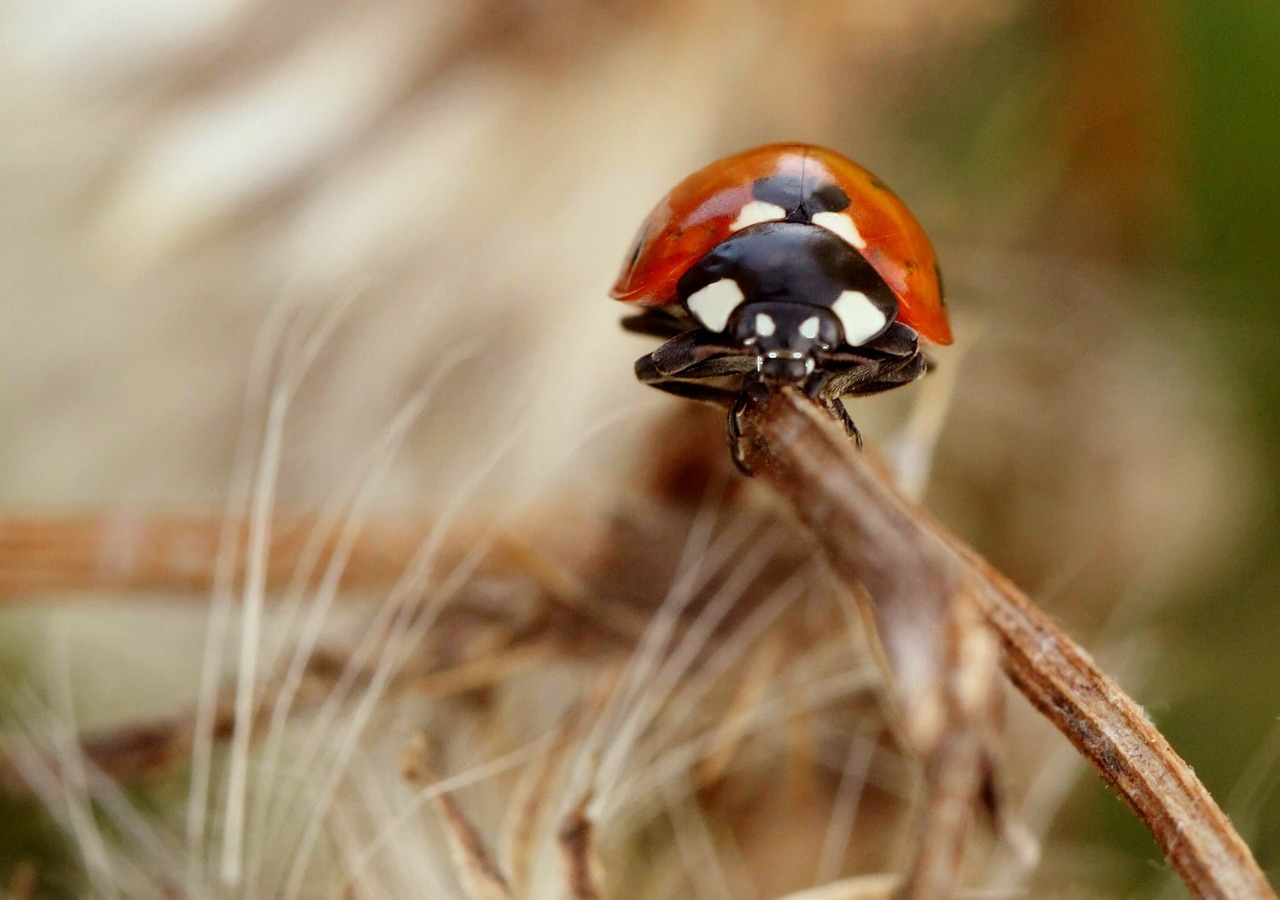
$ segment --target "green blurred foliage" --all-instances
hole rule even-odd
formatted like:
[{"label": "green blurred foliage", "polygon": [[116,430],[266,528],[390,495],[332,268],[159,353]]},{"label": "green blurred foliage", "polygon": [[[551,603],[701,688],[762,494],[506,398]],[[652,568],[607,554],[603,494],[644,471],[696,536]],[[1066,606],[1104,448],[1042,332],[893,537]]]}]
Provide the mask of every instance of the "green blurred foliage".
[{"label": "green blurred foliage", "polygon": [[[75,870],[65,853],[63,840],[41,805],[36,800],[22,801],[7,797],[0,804],[0,873],[6,873],[6,878],[13,878],[24,866],[31,867],[38,876],[33,900],[38,899],[83,896],[85,886],[67,881]],[[8,886],[0,882],[0,890],[6,890]]]},{"label": "green blurred foliage", "polygon": [[[1280,5],[1268,0],[1240,0],[1225,4],[1201,0],[1181,0],[1173,6],[1178,10],[1178,59],[1183,68],[1181,82],[1188,194],[1192,197],[1200,232],[1188,258],[1199,268],[1220,278],[1227,289],[1219,302],[1259,325],[1274,328],[1280,321],[1280,306],[1275,302],[1274,289],[1280,277],[1280,85]],[[1266,374],[1273,384],[1280,371],[1272,353],[1266,358]],[[1275,331],[1261,331],[1258,336],[1274,336]],[[1273,407],[1277,398],[1267,398]]]},{"label": "green blurred foliage", "polygon": [[[1236,819],[1273,881],[1280,881],[1280,618],[1280,468],[1264,462],[1280,459],[1280,304],[1275,296],[1280,279],[1280,4],[1270,0],[1139,2],[1112,5],[1057,2],[1033,10],[1023,21],[954,66],[966,90],[949,85],[947,97],[925,111],[930,135],[952,177],[966,182],[975,203],[982,189],[1005,191],[1008,179],[1031,178],[1058,152],[1076,166],[1129,166],[1144,159],[1125,146],[1091,154],[1054,146],[1054,118],[1079,115],[1070,105],[1093,107],[1104,124],[1111,108],[1125,109],[1108,91],[1155,85],[1161,93],[1146,98],[1168,122],[1170,191],[1147,196],[1145,253],[1132,255],[1116,236],[1114,260],[1173,288],[1168,294],[1176,315],[1186,315],[1207,329],[1223,377],[1239,391],[1263,452],[1262,515],[1212,591],[1178,598],[1160,627],[1166,646],[1167,679],[1158,670],[1143,693],[1158,724]],[[1077,834],[1130,860],[1118,886],[1149,896],[1169,883],[1158,850],[1127,810],[1096,782],[1075,812]],[[1113,56],[1089,51],[1068,29],[1115,34],[1129,41],[1135,14],[1154,17],[1150,24],[1164,45],[1132,41],[1132,52]],[[1066,178],[1108,186],[1116,173],[1075,170]],[[1099,58],[1117,66],[1093,78]],[[1063,236],[1044,233],[1037,236],[1052,247]],[[1072,99],[1083,81],[1094,93]],[[1060,133],[1077,138],[1084,129],[1067,127]],[[1095,256],[1106,253],[1106,244],[1086,248]],[[1158,150],[1144,157],[1147,165],[1162,158]],[[1156,318],[1165,311],[1156,307],[1141,313]]]},{"label": "green blurred foliage", "polygon": [[[1185,642],[1185,658],[1195,669],[1199,693],[1175,705],[1164,724],[1171,740],[1187,749],[1205,783],[1226,799],[1274,883],[1280,879],[1280,791],[1276,742],[1266,740],[1280,728],[1280,575],[1276,551],[1280,541],[1280,451],[1280,306],[1275,295],[1280,279],[1280,4],[1263,0],[1216,3],[1209,0],[1177,0],[1177,58],[1182,68],[1180,109],[1185,156],[1183,174],[1197,229],[1185,251],[1188,265],[1206,277],[1213,293],[1186,297],[1188,303],[1211,304],[1218,314],[1205,318],[1216,326],[1223,364],[1233,368],[1249,398],[1263,444],[1265,513],[1229,580],[1211,595],[1195,598],[1178,634]],[[1270,766],[1272,777],[1240,786],[1245,771]]]},{"label": "green blurred foliage", "polygon": [[[1164,295],[1174,308],[1139,309],[1143,316],[1175,315],[1195,322],[1216,354],[1216,377],[1235,387],[1261,449],[1260,515],[1214,589],[1176,598],[1159,622],[1164,661],[1141,693],[1153,718],[1236,820],[1273,882],[1280,882],[1280,513],[1280,466],[1265,464],[1280,459],[1280,135],[1280,4],[1270,0],[1087,3],[1082,0],[1055,0],[1032,7],[1011,27],[939,64],[930,96],[911,110],[905,130],[914,141],[933,150],[934,170],[960,209],[988,209],[1026,192],[1043,194],[1044,221],[1030,221],[1024,239],[1034,249],[1075,254],[1120,266],[1169,289]],[[1127,809],[1095,779],[1085,791],[1066,828],[1120,867],[1116,889],[1151,897],[1172,883],[1157,847]],[[1083,196],[1115,219],[1130,218],[1108,231],[1088,222],[1071,234],[1073,203]],[[976,232],[963,238],[980,240],[984,217],[969,217]]]}]

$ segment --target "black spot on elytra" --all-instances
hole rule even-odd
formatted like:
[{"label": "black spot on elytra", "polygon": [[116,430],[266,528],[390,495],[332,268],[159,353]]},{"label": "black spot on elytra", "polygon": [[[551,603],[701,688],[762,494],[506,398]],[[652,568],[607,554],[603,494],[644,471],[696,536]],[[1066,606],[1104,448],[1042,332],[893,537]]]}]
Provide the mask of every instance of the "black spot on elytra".
[{"label": "black spot on elytra", "polygon": [[784,173],[756,180],[753,185],[752,196],[756,200],[778,206],[791,213],[797,209],[801,195],[801,176],[797,173]]},{"label": "black spot on elytra", "polygon": [[851,201],[846,192],[836,184],[830,183],[805,184],[801,174],[783,173],[754,181],[752,195],[755,200],[778,206],[787,212],[787,221],[803,223],[809,223],[814,215],[824,212],[840,212],[849,208]]},{"label": "black spot on elytra", "polygon": [[942,273],[940,267],[936,261],[934,265],[935,274],[937,281],[940,301],[943,307],[947,306],[946,295]]},{"label": "black spot on elytra", "polygon": [[812,190],[809,197],[805,198],[804,204],[811,216],[821,212],[841,212],[850,206],[850,199],[846,192],[835,184],[821,184]]}]

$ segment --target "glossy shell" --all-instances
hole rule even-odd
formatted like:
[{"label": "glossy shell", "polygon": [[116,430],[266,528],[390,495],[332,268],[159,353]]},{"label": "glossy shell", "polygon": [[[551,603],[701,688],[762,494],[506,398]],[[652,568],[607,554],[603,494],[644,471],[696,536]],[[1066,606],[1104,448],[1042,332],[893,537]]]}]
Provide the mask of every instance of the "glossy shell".
[{"label": "glossy shell", "polygon": [[791,211],[799,206],[802,198],[821,185],[834,184],[850,198],[847,213],[866,246],[857,248],[895,293],[901,306],[897,320],[916,330],[923,338],[937,344],[950,344],[953,338],[943,300],[935,254],[925,232],[904,204],[871,173],[833,151],[807,144],[776,144],[759,147],[715,162],[684,179],[657,206],[642,225],[623,270],[611,292],[614,299],[649,307],[669,306],[676,302],[676,282],[696,261],[734,233],[732,228],[745,206],[753,201],[755,184],[760,180],[789,175],[796,186]]}]

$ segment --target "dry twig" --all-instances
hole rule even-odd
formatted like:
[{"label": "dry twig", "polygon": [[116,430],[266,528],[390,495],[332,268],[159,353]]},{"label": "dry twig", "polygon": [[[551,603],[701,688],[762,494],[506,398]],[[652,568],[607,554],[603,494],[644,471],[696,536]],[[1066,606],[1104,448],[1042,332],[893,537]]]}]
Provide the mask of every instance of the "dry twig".
[{"label": "dry twig", "polygon": [[999,640],[1004,673],[1095,767],[1144,822],[1184,881],[1198,896],[1210,898],[1265,898],[1276,897],[1242,839],[1185,762],[1181,760],[1133,701],[1012,584],[902,496],[807,402],[789,392],[775,392],[769,400],[748,409],[743,420],[745,458],[764,482],[788,501],[822,546],[836,574],[856,590],[865,589],[905,717],[908,739],[924,754],[930,805],[938,804],[924,814],[913,862],[901,891],[902,896],[939,896],[955,890],[959,847],[978,782],[983,705],[989,702],[981,658],[987,652],[966,618],[976,609]]},{"label": "dry twig", "polygon": [[[1130,699],[1008,581],[903,497],[834,429],[802,401],[783,394],[747,412],[747,453],[762,482],[787,499],[814,535],[837,575],[863,600],[889,671],[904,743],[923,759],[927,788],[902,894],[927,897],[954,890],[965,833],[990,759],[993,668],[998,660],[1009,678],[1073,743],[1141,817],[1187,884],[1202,897],[1275,897],[1245,846],[1207,792]],[[203,591],[212,579],[220,523],[212,518],[130,520],[101,518],[0,521],[0,592],[28,598],[45,590],[121,588]],[[603,602],[586,600],[588,586],[617,602],[610,578],[637,578],[627,547],[645,546],[650,563],[667,555],[628,533],[599,547],[607,523],[578,515],[563,532],[550,578],[518,543],[500,542],[479,567],[484,574],[531,578],[578,622]],[[189,751],[189,722],[181,715],[85,739],[85,753],[109,775],[127,781],[163,768]],[[353,549],[344,586],[373,587],[396,579],[430,528],[430,522],[372,523]],[[281,588],[292,580],[315,519],[295,517],[272,522],[269,586]],[[560,850],[582,897],[600,890],[591,866],[591,824],[580,814],[560,834]],[[432,688],[449,691],[483,682],[496,667],[484,668],[479,683],[467,662],[428,675]],[[499,675],[536,660],[543,651],[536,643],[512,646]],[[475,537],[464,528],[446,536],[446,547],[467,548]],[[668,583],[666,570],[649,573],[645,583]],[[0,781],[12,783],[15,777],[0,760]],[[229,711],[219,721],[219,731],[232,727]],[[337,535],[318,535],[326,549]]]},{"label": "dry twig", "polygon": [[[454,796],[448,792],[438,792],[433,798],[448,837],[451,853],[469,897],[479,900],[510,900],[512,894],[508,881],[498,865],[479,830],[467,816]],[[409,745],[402,760],[401,772],[405,779],[419,788],[429,788],[439,780],[433,771],[429,759],[428,738],[421,731],[410,735]]]},{"label": "dry twig", "polygon": [[[204,592],[212,588],[224,527],[220,517],[115,514],[71,517],[11,517],[0,520],[0,600],[19,600],[54,591],[101,590]],[[345,590],[387,587],[402,576],[408,563],[438,525],[426,518],[367,523],[356,536],[343,565],[340,587]],[[300,563],[309,556],[316,578],[343,538],[341,522],[324,524],[313,514],[281,514],[272,519],[267,535],[265,584],[269,591],[282,589],[297,577]],[[483,525],[450,525],[437,565],[448,570],[464,558],[488,532]],[[528,565],[528,550],[498,540],[484,562],[491,575],[524,574]],[[247,525],[234,536],[243,549],[249,538]],[[559,515],[545,519],[552,523],[572,522],[572,516]],[[545,524],[538,531],[544,539],[549,536]],[[585,533],[569,525],[562,532]],[[244,574],[239,570],[232,575],[238,581]]]},{"label": "dry twig", "polygon": [[601,888],[595,844],[595,830],[586,813],[586,806],[590,798],[586,797],[569,815],[559,831],[558,840],[565,869],[569,896],[576,900],[603,900],[604,894]]}]

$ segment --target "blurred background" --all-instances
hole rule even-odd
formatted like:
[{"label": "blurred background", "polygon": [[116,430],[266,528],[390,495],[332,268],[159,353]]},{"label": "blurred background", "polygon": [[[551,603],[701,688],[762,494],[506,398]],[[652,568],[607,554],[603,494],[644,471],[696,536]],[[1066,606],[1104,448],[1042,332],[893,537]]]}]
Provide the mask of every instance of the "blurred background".
[{"label": "blurred background", "polygon": [[[441,389],[378,493],[383,512],[433,510],[507,441],[516,446],[467,499],[476,510],[519,502],[607,506],[629,490],[650,428],[676,402],[635,385],[630,368],[646,342],[620,333],[607,291],[636,225],[671,184],[715,157],[776,139],[825,143],[864,164],[903,196],[936,241],[959,343],[937,355],[955,383],[927,505],[1037,598],[1123,682],[1232,815],[1274,880],[1280,872],[1280,355],[1280,115],[1280,6],[1260,0],[871,2],[702,0],[333,0],[265,3],[258,0],[12,0],[0,19],[0,514],[221,512],[231,483],[255,344],[276,309],[314,318],[345,311],[293,406],[276,494],[289,508],[318,508],[413,392],[438,375]],[[83,722],[114,721],[188,697],[198,674],[199,615],[104,591],[99,597],[4,597],[0,670],[13,691],[48,683],[56,668],[47,649],[56,632]],[[1071,848],[1055,871],[1102,874],[1114,895],[1159,896],[1171,890],[1160,854],[1126,809],[1077,766],[1076,788],[1047,841]],[[52,849],[51,829],[28,802],[0,807],[0,870]],[[891,448],[916,387],[853,409],[870,441]]]}]

